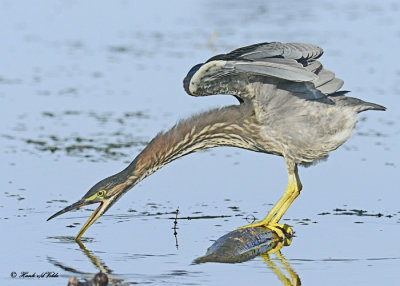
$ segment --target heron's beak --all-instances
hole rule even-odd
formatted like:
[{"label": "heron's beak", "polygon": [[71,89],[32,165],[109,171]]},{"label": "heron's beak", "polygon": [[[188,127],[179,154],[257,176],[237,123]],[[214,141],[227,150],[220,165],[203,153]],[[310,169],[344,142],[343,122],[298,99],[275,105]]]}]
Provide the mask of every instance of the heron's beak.
[{"label": "heron's beak", "polygon": [[83,199],[82,199],[77,202],[67,207],[56,213],[47,219],[47,221],[52,219],[55,217],[75,209],[79,208],[83,206],[92,204],[96,203],[100,203],[100,204],[90,217],[85,223],[78,234],[75,240],[79,240],[80,238],[87,229],[108,209],[111,203],[111,200],[107,200],[101,201],[97,200],[91,201],[87,201]]}]

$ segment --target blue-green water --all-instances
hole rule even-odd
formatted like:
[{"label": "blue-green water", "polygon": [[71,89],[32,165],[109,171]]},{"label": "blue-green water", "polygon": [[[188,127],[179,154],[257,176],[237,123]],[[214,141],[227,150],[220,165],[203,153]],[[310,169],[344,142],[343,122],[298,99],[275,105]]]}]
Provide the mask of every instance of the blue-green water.
[{"label": "blue-green water", "polygon": [[[282,158],[231,148],[220,148],[194,154],[177,160],[146,179],[128,193],[85,233],[84,248],[72,240],[93,209],[88,207],[46,222],[50,215],[80,198],[97,181],[124,168],[157,132],[167,129],[180,119],[216,106],[235,104],[236,100],[230,96],[190,97],[182,89],[182,79],[192,66],[218,53],[223,53],[241,46],[264,41],[309,42],[324,47],[323,65],[345,80],[344,89],[353,91],[350,95],[387,106],[387,112],[363,112],[353,137],[330,156],[329,161],[298,170],[304,187],[302,193],[285,215],[285,222],[292,225],[296,235],[291,245],[282,249],[282,253],[304,285],[380,285],[397,283],[400,263],[400,218],[398,177],[400,161],[399,89],[400,4],[393,1],[267,1],[15,1],[0,1],[0,140],[0,210],[1,244],[0,277],[3,285],[67,285],[69,276],[90,277],[100,270],[108,272],[111,278],[128,284],[179,285],[225,285],[255,284],[282,285],[276,274],[261,257],[239,264],[191,264],[220,236],[248,222],[246,218],[261,218],[282,194],[287,182],[286,168]],[[181,216],[226,216],[213,219],[179,220],[176,238],[173,233],[173,213],[178,206]],[[18,278],[23,271],[39,274],[50,271],[58,274],[58,278]]]}]

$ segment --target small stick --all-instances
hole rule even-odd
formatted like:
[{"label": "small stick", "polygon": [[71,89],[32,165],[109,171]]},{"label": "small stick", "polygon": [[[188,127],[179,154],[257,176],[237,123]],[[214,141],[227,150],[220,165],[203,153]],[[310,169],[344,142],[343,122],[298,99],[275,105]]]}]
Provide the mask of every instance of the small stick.
[{"label": "small stick", "polygon": [[177,229],[178,220],[179,208],[178,206],[175,212],[174,224],[173,228],[174,232],[174,234],[176,242],[176,247],[178,250],[178,242],[177,233],[178,235],[177,231],[178,227]]}]

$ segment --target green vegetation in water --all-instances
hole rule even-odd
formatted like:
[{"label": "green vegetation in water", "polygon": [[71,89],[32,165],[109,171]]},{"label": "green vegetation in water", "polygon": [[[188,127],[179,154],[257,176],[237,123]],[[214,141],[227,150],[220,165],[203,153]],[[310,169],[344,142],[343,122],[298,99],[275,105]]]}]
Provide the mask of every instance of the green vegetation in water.
[{"label": "green vegetation in water", "polygon": [[320,215],[332,215],[330,214],[337,215],[343,215],[354,216],[375,217],[380,218],[382,217],[391,218],[397,215],[396,213],[392,214],[386,214],[386,215],[380,212],[376,213],[371,213],[366,210],[356,209],[351,209],[349,210],[340,208],[336,208],[331,212],[324,212],[317,214]]},{"label": "green vegetation in water", "polygon": [[[21,142],[22,146],[14,143],[8,146],[12,152],[19,151],[23,151],[33,153],[49,152],[53,154],[60,154],[82,158],[88,158],[92,161],[97,161],[101,159],[111,159],[116,160],[131,156],[132,152],[132,147],[140,148],[149,142],[140,137],[131,135],[137,133],[131,126],[136,126],[139,120],[146,120],[150,118],[144,111],[129,112],[125,112],[121,114],[115,114],[111,112],[106,112],[98,113],[94,112],[66,111],[59,113],[50,112],[46,111],[41,113],[42,118],[28,121],[33,124],[41,124],[38,126],[28,127],[23,122],[16,123],[12,134],[1,134],[1,137],[7,140]],[[77,132],[75,127],[69,126],[81,122],[87,122],[88,125],[93,124],[94,119],[97,132],[81,134]],[[19,117],[25,123],[27,120],[26,115],[24,114]],[[29,132],[30,129],[35,130],[40,130],[40,132]],[[35,134],[29,137],[25,134]],[[130,128],[125,128],[127,124]],[[107,130],[112,131],[107,134]]]}]

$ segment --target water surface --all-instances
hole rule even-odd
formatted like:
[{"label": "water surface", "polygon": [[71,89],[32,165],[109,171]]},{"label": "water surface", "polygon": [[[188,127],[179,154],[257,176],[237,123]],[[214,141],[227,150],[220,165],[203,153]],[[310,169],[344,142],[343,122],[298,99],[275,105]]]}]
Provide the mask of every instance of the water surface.
[{"label": "water surface", "polygon": [[[400,72],[397,57],[400,40],[400,5],[395,1],[310,1],[306,4],[298,1],[196,1],[11,1],[0,1],[0,33],[3,37],[0,53],[0,165],[1,179],[0,226],[3,230],[1,238],[0,278],[3,285],[66,285],[70,275],[83,279],[101,270],[107,272],[114,281],[127,284],[182,285],[262,284],[283,285],[276,268],[290,278],[290,268],[305,285],[373,285],[391,284],[399,279],[400,253],[400,215],[398,186],[400,129],[399,124]],[[387,106],[387,112],[363,112],[353,137],[330,156],[328,161],[299,171],[304,188],[302,193],[285,215],[284,222],[293,226],[295,234],[292,244],[281,251],[287,265],[278,256],[258,257],[242,264],[191,264],[219,237],[252,219],[262,217],[282,194],[287,182],[286,168],[282,158],[231,148],[221,148],[197,153],[175,161],[136,186],[87,231],[80,246],[73,239],[94,208],[86,207],[46,223],[50,215],[80,198],[97,181],[124,168],[157,132],[169,128],[181,118],[213,107],[236,104],[236,100],[227,95],[196,98],[185,95],[181,80],[192,66],[214,55],[242,46],[263,41],[308,42],[324,47],[323,65],[345,80],[344,89],[353,91],[350,95]],[[59,278],[10,278],[13,271],[19,276],[24,270],[30,273],[55,272]],[[174,212],[179,206],[179,217],[216,216],[208,219],[179,220],[177,233],[174,237]]]}]

